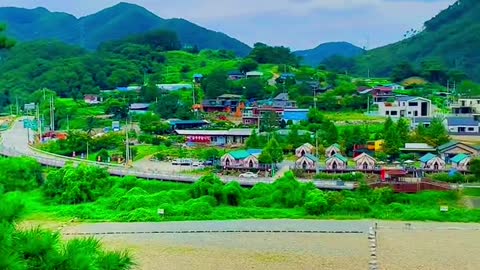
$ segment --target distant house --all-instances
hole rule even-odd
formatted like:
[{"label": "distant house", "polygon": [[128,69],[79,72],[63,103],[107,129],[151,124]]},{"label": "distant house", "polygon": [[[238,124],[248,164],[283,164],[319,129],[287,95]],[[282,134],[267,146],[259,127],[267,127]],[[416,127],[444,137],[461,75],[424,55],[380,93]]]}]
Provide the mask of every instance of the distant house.
[{"label": "distant house", "polygon": [[390,88],[394,91],[399,90],[405,90],[405,87],[399,84],[393,83],[391,84],[387,84],[383,86],[389,88]]},{"label": "distant house", "polygon": [[425,143],[406,143],[404,147],[405,148],[400,148],[400,151],[406,153],[432,153],[436,152],[436,149],[433,147]]},{"label": "distant house", "polygon": [[467,115],[476,114],[480,113],[480,97],[476,97],[474,98],[460,98],[456,101],[458,102],[453,103],[450,107],[452,114],[459,115]]},{"label": "distant house", "polygon": [[273,103],[272,107],[279,108],[296,108],[296,102],[289,99],[289,97],[288,93],[282,93],[278,95],[273,99]]},{"label": "distant house", "polygon": [[328,159],[329,158],[337,154],[341,154],[340,145],[338,144],[333,144],[325,150],[325,155]]},{"label": "distant house", "polygon": [[354,160],[356,163],[356,169],[361,170],[371,170],[375,169],[376,165],[376,160],[372,157],[369,155],[365,153],[363,153],[354,158]]},{"label": "distant house", "polygon": [[194,74],[193,77],[193,81],[196,83],[201,83],[202,79],[203,81],[204,76],[201,74]]},{"label": "distant house", "polygon": [[295,167],[296,169],[311,170],[316,170],[316,169],[318,165],[318,158],[311,154],[306,154],[301,157],[295,162]]},{"label": "distant house", "polygon": [[299,158],[304,156],[308,154],[314,155],[314,146],[308,143],[306,143],[296,149],[295,151],[295,155]]},{"label": "distant house", "polygon": [[148,112],[150,105],[149,103],[134,103],[130,105],[129,109],[129,113],[139,114],[143,114],[147,112]]},{"label": "distant house", "polygon": [[420,158],[420,159],[422,166],[423,169],[432,170],[436,171],[443,170],[445,169],[446,163],[443,159],[433,154],[429,153]]},{"label": "distant house", "polygon": [[480,122],[479,122],[472,117],[448,117],[447,120],[448,130],[450,134],[461,135],[479,135],[480,131]]},{"label": "distant house", "polygon": [[226,113],[234,112],[236,111],[238,106],[241,106],[241,102],[242,96],[238,95],[229,94],[225,94],[220,96],[215,99],[207,99],[202,102],[202,109],[203,111],[208,113],[217,112],[228,112]]},{"label": "distant house", "polygon": [[261,153],[261,150],[253,149],[248,150],[241,150],[235,151],[228,153],[221,157],[221,165],[225,168],[248,169],[259,169],[259,163],[258,158]]},{"label": "distant house", "polygon": [[245,78],[245,74],[239,71],[232,71],[228,73],[228,80],[238,80],[243,79]]},{"label": "distant house", "polygon": [[90,94],[88,94],[84,96],[84,102],[90,105],[94,105],[99,104],[103,102],[103,99],[98,95]]},{"label": "distant house", "polygon": [[284,73],[282,74],[281,74],[279,78],[277,80],[278,83],[283,83],[287,81],[288,80],[295,80],[295,74],[289,73]]},{"label": "distant house", "polygon": [[395,98],[392,102],[386,101],[377,103],[378,107],[378,113],[382,116],[395,118],[406,117],[410,118],[417,117],[432,117],[432,104],[431,100],[425,98],[419,97],[404,96],[400,96]]},{"label": "distant house", "polygon": [[[289,135],[291,131],[290,129],[281,129],[274,131],[274,133],[279,136],[283,136],[284,137]],[[313,136],[313,132],[306,130],[298,130],[298,135],[301,136],[308,136],[312,137]],[[258,135],[264,136],[268,136],[270,134],[267,132],[262,132]]]},{"label": "distant house", "polygon": [[329,170],[343,170],[347,169],[348,161],[348,159],[340,154],[334,154],[333,156],[329,157],[326,161],[326,169]]},{"label": "distant house", "polygon": [[471,156],[464,154],[459,154],[457,155],[451,159],[452,167],[458,170],[463,171],[468,171],[469,169],[471,158],[472,160]]},{"label": "distant house", "polygon": [[308,119],[308,114],[309,110],[307,109],[285,109],[283,115],[282,119],[286,122],[287,122],[291,121],[293,124],[297,124],[303,121],[307,121]]},{"label": "distant house", "polygon": [[175,130],[190,129],[196,129],[204,127],[209,125],[210,124],[208,121],[204,120],[168,120],[167,122],[173,127],[171,128]]},{"label": "distant house", "polygon": [[479,149],[464,143],[451,141],[453,142],[451,142],[447,143],[438,147],[437,149],[440,154],[444,159],[448,160],[459,154],[464,154],[472,157],[476,157],[480,154]]},{"label": "distant house", "polygon": [[263,72],[257,71],[251,71],[246,73],[246,78],[259,78],[263,76]]},{"label": "distant house", "polygon": [[120,92],[140,92],[140,91],[142,87],[140,86],[130,86],[126,87],[117,87],[116,90]]},{"label": "distant house", "polygon": [[375,104],[382,103],[380,102],[385,102],[390,99],[396,97],[394,96],[392,88],[388,87],[373,87],[375,88],[370,88],[364,89],[366,88],[359,88],[357,92],[361,95],[371,95]]},{"label": "distant house", "polygon": [[171,91],[175,91],[184,90],[184,89],[189,90],[193,89],[193,85],[191,84],[157,84],[157,87],[161,90],[171,92]]}]

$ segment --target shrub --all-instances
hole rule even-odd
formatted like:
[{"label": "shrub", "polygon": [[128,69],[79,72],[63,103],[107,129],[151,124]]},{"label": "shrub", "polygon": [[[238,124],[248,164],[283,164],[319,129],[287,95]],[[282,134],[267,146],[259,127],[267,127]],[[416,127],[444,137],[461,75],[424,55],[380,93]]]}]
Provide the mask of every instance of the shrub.
[{"label": "shrub", "polygon": [[239,183],[237,182],[232,182],[223,187],[223,198],[225,203],[232,206],[236,206],[240,205],[243,195],[242,196],[243,190]]},{"label": "shrub", "polygon": [[319,190],[312,190],[307,193],[305,201],[304,207],[307,213],[311,215],[319,215],[324,213],[329,210],[328,209],[328,203],[326,198],[323,192]]},{"label": "shrub", "polygon": [[453,183],[464,183],[465,181],[465,176],[459,173],[450,174],[448,173],[438,173],[436,174],[432,174],[427,177],[429,177],[433,180],[442,182]]},{"label": "shrub", "polygon": [[335,205],[334,209],[340,211],[346,212],[348,213],[355,212],[366,213],[370,211],[370,207],[368,201],[365,199],[358,199],[350,197],[348,197],[339,204]]},{"label": "shrub", "polygon": [[296,180],[291,172],[289,172],[284,176],[276,180],[273,184],[273,190],[272,199],[273,203],[281,207],[292,208],[298,206],[303,206],[306,193],[307,190],[311,188],[311,186],[303,185]]},{"label": "shrub", "polygon": [[40,164],[35,160],[31,158],[2,158],[0,161],[0,170],[1,174],[0,181],[0,186],[3,186],[5,192],[16,191],[26,191],[31,190],[36,188],[43,183],[42,168]]},{"label": "shrub", "polygon": [[223,187],[223,183],[217,176],[213,175],[208,175],[201,178],[196,182],[191,187],[190,191],[192,198],[199,198],[203,196],[209,195],[214,197],[218,204],[222,202],[223,196],[222,191]]}]

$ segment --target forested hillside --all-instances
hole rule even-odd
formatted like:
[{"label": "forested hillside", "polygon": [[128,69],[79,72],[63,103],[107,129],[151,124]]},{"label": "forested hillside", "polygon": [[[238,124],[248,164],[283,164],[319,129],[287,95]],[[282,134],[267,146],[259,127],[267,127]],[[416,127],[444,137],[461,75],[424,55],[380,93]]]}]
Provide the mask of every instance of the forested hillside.
[{"label": "forested hillside", "polygon": [[335,55],[345,57],[353,57],[357,56],[363,52],[362,49],[350,43],[346,42],[330,42],[328,43],[324,43],[314,48],[309,50],[295,51],[295,55],[301,57],[301,62],[304,64],[316,67],[324,60]]},{"label": "forested hillside", "polygon": [[0,21],[8,25],[8,35],[20,41],[34,41],[44,39],[56,40],[93,50],[102,42],[121,39],[135,34],[139,34],[159,29],[169,30],[177,33],[182,45],[196,47],[200,49],[221,49],[230,50],[241,56],[247,55],[252,48],[243,43],[222,33],[207,29],[182,19],[164,19],[159,17],[142,7],[133,4],[121,3],[88,16],[77,19],[73,15],[57,12],[51,12],[44,8],[28,9],[7,7],[0,9]]},{"label": "forested hillside", "polygon": [[421,67],[422,62],[435,62],[436,69],[444,69],[457,70],[463,72],[472,79],[480,82],[480,53],[478,49],[480,45],[480,1],[476,0],[460,0],[424,24],[424,30],[402,41],[380,48],[372,50],[360,57],[356,63],[355,71],[360,74],[366,75],[369,68],[372,75],[389,76],[395,66],[403,62],[409,62],[413,64],[417,67]]}]

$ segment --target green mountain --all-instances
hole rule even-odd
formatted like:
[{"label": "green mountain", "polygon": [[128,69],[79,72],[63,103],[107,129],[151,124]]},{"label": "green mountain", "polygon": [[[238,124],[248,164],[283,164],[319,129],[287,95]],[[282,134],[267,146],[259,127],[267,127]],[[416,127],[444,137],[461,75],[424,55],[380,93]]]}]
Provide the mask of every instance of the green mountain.
[{"label": "green mountain", "polygon": [[361,74],[366,74],[370,69],[370,73],[377,76],[389,76],[394,68],[394,67],[403,62],[408,62],[417,68],[422,68],[422,63],[430,62],[434,62],[438,69],[442,68],[459,71],[464,73],[469,77],[475,80],[480,80],[480,39],[480,1],[476,0],[459,0],[430,20],[424,23],[424,29],[410,37],[396,43],[372,50],[358,58],[356,65],[356,73]]},{"label": "green mountain", "polygon": [[121,3],[93,14],[81,18],[77,18],[69,14],[57,12],[51,12],[44,8],[29,9],[9,7],[0,8],[0,21],[8,25],[8,35],[20,41],[31,41],[43,39],[52,39],[83,47],[92,50],[96,49],[102,42],[122,39],[135,34],[140,34],[158,29],[169,30],[177,33],[183,45],[190,46],[196,46],[200,49],[219,49],[230,50],[241,56],[247,55],[252,49],[247,45],[222,33],[207,29],[182,19],[164,19],[159,17],[142,7],[137,5],[125,3]]},{"label": "green mountain", "polygon": [[317,66],[324,60],[332,56],[337,55],[345,57],[354,57],[360,55],[364,50],[350,43],[346,42],[331,42],[322,44],[312,49],[308,50],[295,51],[294,54],[302,58],[302,63],[308,65],[313,66]]}]

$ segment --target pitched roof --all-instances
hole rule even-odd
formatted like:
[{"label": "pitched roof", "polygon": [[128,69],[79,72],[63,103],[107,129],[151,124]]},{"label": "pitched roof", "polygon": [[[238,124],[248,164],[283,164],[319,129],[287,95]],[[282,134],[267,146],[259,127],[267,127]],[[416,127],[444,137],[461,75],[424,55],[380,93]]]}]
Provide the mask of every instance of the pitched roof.
[{"label": "pitched roof", "polygon": [[455,141],[450,141],[452,142],[449,142],[438,147],[437,150],[440,151],[444,151],[444,150],[455,146],[459,143]]},{"label": "pitched roof", "polygon": [[472,117],[449,117],[448,119],[447,117],[448,126],[479,126],[479,122],[477,121]]},{"label": "pitched roof", "polygon": [[236,160],[241,160],[245,159],[251,155],[252,154],[245,150],[239,150],[231,152],[228,154],[233,157]]},{"label": "pitched roof", "polygon": [[338,154],[336,154],[329,158],[329,159],[336,158],[342,161],[343,162],[347,163],[348,161],[348,159],[340,154],[336,153]]},{"label": "pitched roof", "polygon": [[150,104],[148,103],[134,103],[130,105],[130,110],[144,110],[149,108],[150,106]]},{"label": "pitched roof", "polygon": [[422,163],[426,163],[431,160],[437,157],[436,155],[429,153],[420,158],[420,160]]},{"label": "pitched roof", "polygon": [[262,153],[262,149],[247,149],[246,151],[252,155],[260,155]]},{"label": "pitched roof", "polygon": [[304,157],[309,159],[315,162],[318,162],[318,158],[316,156],[309,154],[305,154]]},{"label": "pitched roof", "polygon": [[356,161],[365,156],[370,159],[375,160],[373,157],[364,152],[364,153],[361,154],[354,158],[353,160]]},{"label": "pitched roof", "polygon": [[408,101],[419,98],[420,97],[410,96],[400,96],[396,97],[397,101],[405,102]]},{"label": "pitched roof", "polygon": [[463,154],[459,154],[452,158],[451,161],[454,163],[458,163],[470,157],[471,156],[461,153]]},{"label": "pitched roof", "polygon": [[329,147],[328,148],[332,147],[336,147],[336,148],[340,149],[340,145],[338,143],[334,143],[336,144],[333,144]]},{"label": "pitched roof", "polygon": [[288,93],[281,93],[275,97],[274,100],[288,101],[289,100],[289,96]]}]

